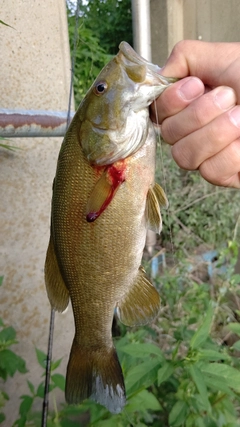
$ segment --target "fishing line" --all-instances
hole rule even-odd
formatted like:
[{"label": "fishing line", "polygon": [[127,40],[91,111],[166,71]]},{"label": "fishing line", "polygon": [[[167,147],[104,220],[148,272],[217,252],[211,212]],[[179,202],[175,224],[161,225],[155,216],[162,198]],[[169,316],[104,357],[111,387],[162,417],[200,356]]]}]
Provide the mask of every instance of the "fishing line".
[{"label": "fishing line", "polygon": [[[51,366],[52,356],[53,340],[54,330],[55,310],[51,309],[49,331],[48,347],[46,363],[45,380],[44,396],[43,401],[42,414],[41,427],[47,427],[47,422],[49,402],[49,391],[51,376]],[[71,61],[71,71],[70,86],[68,104],[67,123],[66,128],[66,132],[70,123],[71,117],[71,107],[73,92],[73,83],[75,68],[76,51],[77,45],[78,31],[80,11],[80,6],[82,2],[81,0],[78,0],[75,13],[75,26],[73,44],[73,49]]]},{"label": "fishing line", "polygon": [[71,60],[71,76],[70,83],[69,98],[68,111],[66,129],[67,131],[68,125],[69,127],[71,117],[70,117],[73,88],[73,83],[75,68],[76,51],[77,47],[78,32],[79,24],[78,25],[80,13],[80,8],[82,1],[83,0],[78,0],[77,3],[75,14],[75,25],[73,43],[73,50]]},{"label": "fishing line", "polygon": [[[154,107],[156,120],[156,124],[158,129],[157,135],[157,139],[160,153],[160,160],[162,172],[163,180],[163,188],[167,196],[167,185],[166,172],[164,164],[163,155],[163,151],[162,142],[163,140],[161,136],[161,132],[160,130],[161,128],[158,120],[157,107],[156,100],[154,100]],[[171,213],[170,209],[170,205],[168,205],[167,210],[167,222],[169,233],[171,252],[174,261],[174,254],[173,237],[172,228],[170,222],[170,217]]]}]

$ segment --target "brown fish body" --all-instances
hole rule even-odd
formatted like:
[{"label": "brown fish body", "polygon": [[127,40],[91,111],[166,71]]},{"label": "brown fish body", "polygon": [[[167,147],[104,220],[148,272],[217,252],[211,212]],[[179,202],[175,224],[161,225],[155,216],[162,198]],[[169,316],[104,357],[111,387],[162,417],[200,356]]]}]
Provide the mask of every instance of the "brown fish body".
[{"label": "brown fish body", "polygon": [[[148,323],[157,315],[160,303],[159,295],[146,276],[141,266],[142,255],[148,227],[159,231],[161,227],[159,204],[166,204],[164,192],[154,182],[156,144],[153,126],[148,118],[141,135],[139,147],[125,149],[126,157],[122,155],[124,148],[113,150],[103,133],[103,151],[97,141],[94,145],[94,135],[87,141],[92,124],[88,116],[92,106],[90,93],[78,110],[65,137],[59,156],[57,170],[53,188],[51,236],[46,261],[45,271],[47,291],[52,307],[60,311],[65,310],[70,296],[73,309],[76,330],[67,371],[66,398],[69,403],[78,403],[88,396],[104,405],[113,413],[119,413],[125,404],[125,391],[122,373],[112,341],[111,328],[115,307],[121,321],[130,326]],[[121,113],[121,102],[112,100],[112,115],[114,120],[114,112]],[[102,119],[98,137],[107,125]],[[101,111],[93,108],[97,123]],[[105,106],[109,113],[109,101]],[[111,83],[106,79],[108,88]],[[102,85],[102,74],[99,81]],[[121,117],[119,121],[121,127]]]}]

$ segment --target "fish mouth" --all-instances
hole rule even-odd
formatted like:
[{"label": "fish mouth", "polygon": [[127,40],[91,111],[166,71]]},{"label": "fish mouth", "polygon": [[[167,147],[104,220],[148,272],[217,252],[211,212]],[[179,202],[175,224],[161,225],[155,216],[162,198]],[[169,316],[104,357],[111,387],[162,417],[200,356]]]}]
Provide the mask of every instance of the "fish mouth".
[{"label": "fish mouth", "polygon": [[[141,56],[126,42],[122,41],[119,46],[120,51],[129,62],[129,63],[139,65],[137,66],[144,65],[145,65],[147,69],[151,74],[153,76],[154,74],[157,79],[158,84],[169,85],[170,81],[169,82],[169,78],[166,78],[160,74],[161,70],[161,68],[157,65],[152,63]],[[174,80],[172,82],[176,81],[176,79],[171,79],[170,77],[170,80]],[[152,85],[152,80],[151,83]]]}]

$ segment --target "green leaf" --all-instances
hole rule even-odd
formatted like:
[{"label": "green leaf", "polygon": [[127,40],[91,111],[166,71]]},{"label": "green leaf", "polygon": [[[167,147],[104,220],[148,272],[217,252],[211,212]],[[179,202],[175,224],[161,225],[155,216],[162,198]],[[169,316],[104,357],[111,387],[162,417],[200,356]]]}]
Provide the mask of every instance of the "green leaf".
[{"label": "green leaf", "polygon": [[4,25],[13,29],[15,29],[13,27],[1,20],[0,19],[0,24]]},{"label": "green leaf", "polygon": [[9,341],[14,341],[16,337],[16,332],[14,328],[12,327],[5,327],[0,333],[0,342]]},{"label": "green leaf", "polygon": [[[69,419],[61,419],[61,427],[80,427],[79,421],[73,421]],[[57,425],[55,426],[57,427]]]},{"label": "green leaf", "polygon": [[165,361],[165,358],[162,352],[159,347],[153,344],[147,343],[132,343],[121,347],[121,351],[132,356],[133,357],[139,358],[143,358],[148,357],[152,355],[156,355],[161,361]]},{"label": "green leaf", "polygon": [[27,381],[30,392],[34,395],[35,393],[34,385],[28,380]]},{"label": "green leaf", "polygon": [[2,423],[5,419],[5,415],[2,413],[0,413],[0,423]]},{"label": "green leaf", "polygon": [[186,419],[187,409],[188,411],[188,405],[183,401],[177,401],[173,407],[172,408],[169,415],[169,424],[171,427],[175,427],[180,426],[183,424]]},{"label": "green leaf", "polygon": [[240,340],[236,341],[232,346],[232,348],[238,351],[240,351]]},{"label": "green leaf", "polygon": [[240,335],[240,324],[238,323],[229,323],[227,326],[228,329],[238,335]]},{"label": "green leaf", "polygon": [[4,276],[0,276],[0,286],[1,286],[3,282]]},{"label": "green leaf", "polygon": [[55,386],[59,388],[63,391],[65,390],[65,377],[63,375],[56,373],[51,376],[51,379]]},{"label": "green leaf", "polygon": [[138,393],[129,399],[129,401],[125,409],[126,412],[132,413],[136,411],[142,412],[145,411],[151,410],[156,411],[160,411],[162,408],[158,400],[154,395],[154,394],[146,390],[143,390]]},{"label": "green leaf", "polygon": [[0,375],[4,380],[6,379],[8,375],[12,377],[15,373],[17,371],[21,372],[22,373],[26,373],[27,371],[26,367],[25,362],[21,357],[17,355],[9,349],[6,349],[1,351],[0,364]]},{"label": "green leaf", "polygon": [[127,392],[128,395],[141,389],[142,388],[147,388],[155,382],[157,378],[157,373],[159,366],[159,361],[156,359],[152,359],[152,360],[144,362],[136,366],[129,370],[126,376],[125,380]]},{"label": "green leaf", "polygon": [[26,419],[27,417],[27,415],[32,406],[34,398],[30,396],[26,395],[22,395],[24,396],[21,396],[22,401],[19,409],[19,413],[21,416],[21,417]]},{"label": "green leaf", "polygon": [[240,392],[240,372],[236,369],[228,365],[223,364],[219,363],[209,363],[211,364],[206,364],[202,366],[201,367],[201,372],[205,375],[210,376],[208,375],[212,376],[212,382],[214,382],[215,378],[221,380],[224,384],[238,392]]},{"label": "green leaf", "polygon": [[207,339],[209,336],[210,331],[212,322],[213,314],[213,309],[211,305],[210,304],[205,318],[202,324],[192,337],[190,342],[190,346],[192,349],[196,349],[200,347]]},{"label": "green leaf", "polygon": [[[99,427],[114,427],[116,426],[123,427],[121,423],[118,422],[119,418],[119,416],[115,415],[116,416],[112,415],[110,419],[101,420],[98,422],[94,423],[94,426]],[[68,427],[67,425],[66,427]]]},{"label": "green leaf", "polygon": [[53,371],[57,369],[61,363],[62,359],[58,359],[60,360],[54,361],[51,363],[51,371]]},{"label": "green leaf", "polygon": [[158,386],[163,382],[167,380],[172,374],[174,371],[174,365],[170,363],[166,362],[158,371]]},{"label": "green leaf", "polygon": [[219,351],[208,349],[200,349],[198,353],[198,356],[199,360],[219,361],[220,360],[231,360],[231,357],[227,354],[222,352],[221,349]]},{"label": "green leaf", "polygon": [[15,421],[13,425],[13,427],[17,426],[18,427],[26,427],[26,419],[25,417],[21,417],[21,418]]},{"label": "green leaf", "polygon": [[191,376],[201,397],[202,401],[206,411],[209,413],[211,413],[211,408],[210,403],[208,399],[207,387],[204,381],[204,378],[201,372],[196,365],[190,365],[189,369],[188,367]]},{"label": "green leaf", "polygon": [[43,382],[41,383],[40,383],[37,389],[37,391],[36,395],[41,398],[45,397],[44,396],[44,394],[45,386]]},{"label": "green leaf", "polygon": [[1,394],[5,400],[9,400],[9,395],[4,391],[0,391],[0,396],[1,398]]},{"label": "green leaf", "polygon": [[216,377],[216,378],[209,375],[208,374],[206,375],[203,373],[205,383],[210,389],[218,392],[220,391],[233,398],[235,397],[235,393],[226,385],[224,380]]},{"label": "green leaf", "polygon": [[36,352],[38,363],[39,363],[41,367],[45,369],[46,367],[47,355],[43,352],[40,350],[36,348],[35,350]]},{"label": "green leaf", "polygon": [[233,274],[231,277],[231,283],[232,285],[236,285],[237,283],[237,286],[240,282],[240,274]]},{"label": "green leaf", "polygon": [[12,151],[21,150],[21,148],[19,147],[14,146],[6,144],[0,143],[0,147],[1,147],[7,150]]}]

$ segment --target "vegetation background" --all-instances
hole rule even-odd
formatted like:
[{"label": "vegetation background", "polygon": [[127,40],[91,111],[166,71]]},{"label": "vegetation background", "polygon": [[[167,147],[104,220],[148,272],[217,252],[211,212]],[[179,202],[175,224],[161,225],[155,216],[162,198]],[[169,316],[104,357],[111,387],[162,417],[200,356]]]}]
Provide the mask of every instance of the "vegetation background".
[{"label": "vegetation background", "polygon": [[[239,369],[240,335],[239,319],[240,315],[240,277],[235,272],[239,241],[240,191],[215,187],[202,180],[198,173],[181,171],[172,160],[169,149],[163,142],[159,141],[157,161],[157,181],[164,186],[171,206],[164,216],[163,232],[157,243],[154,255],[158,262],[158,270],[153,279],[162,297],[162,310],[159,318],[151,326],[130,330],[118,324],[114,327],[115,342],[124,373],[127,391],[128,403],[123,413],[113,416],[102,407],[89,401],[74,407],[56,403],[55,390],[64,390],[65,378],[56,371],[62,360],[52,361],[50,398],[53,403],[54,411],[49,412],[47,425],[67,427],[75,426],[118,427],[144,426],[163,427],[240,427],[240,373]],[[68,16],[71,51],[74,56],[74,88],[76,107],[101,69],[117,51],[120,41],[125,40],[132,44],[131,0],[93,0],[87,4],[82,4],[76,33],[75,3],[68,0]],[[0,319],[0,376],[4,381],[18,371],[26,375],[26,363],[11,350],[12,344],[16,343],[16,334],[12,327],[4,324],[4,319]],[[35,389],[28,374],[26,378],[30,393],[23,396],[15,426],[41,426],[41,413],[35,410],[36,402],[43,400],[44,378]],[[36,349],[36,357],[44,372],[46,356],[40,349]],[[149,274],[153,276],[153,260],[146,254],[144,264]],[[0,409],[9,397],[2,389],[0,393]],[[3,411],[0,415],[0,424],[4,425]]]}]

